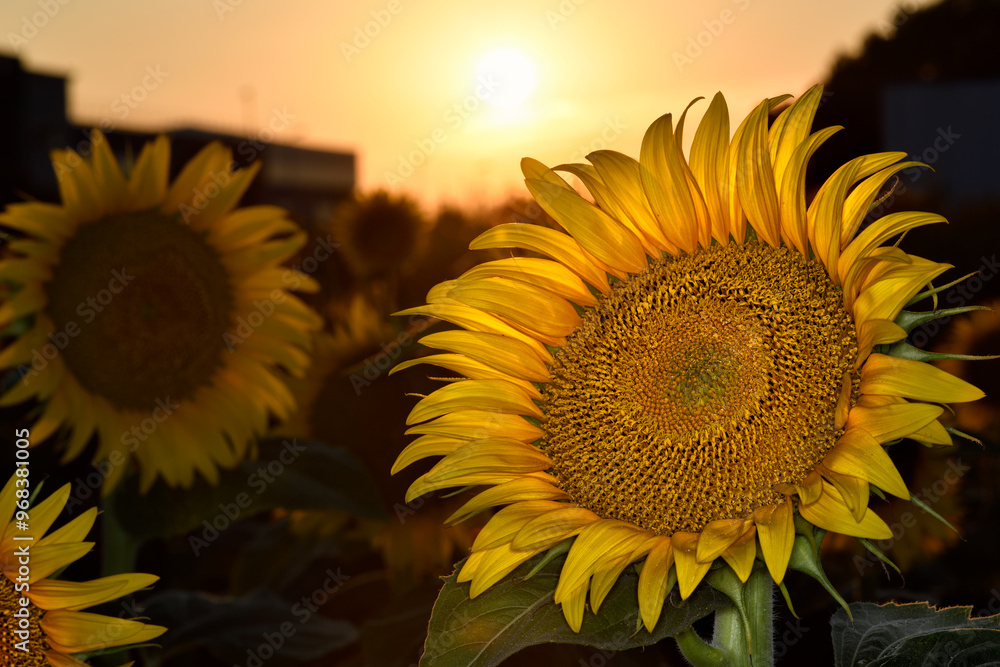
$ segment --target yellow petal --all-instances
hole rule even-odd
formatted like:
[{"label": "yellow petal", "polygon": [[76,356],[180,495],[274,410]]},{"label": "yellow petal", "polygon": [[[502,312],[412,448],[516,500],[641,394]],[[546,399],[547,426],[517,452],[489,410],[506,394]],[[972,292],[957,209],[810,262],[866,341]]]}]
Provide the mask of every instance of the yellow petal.
[{"label": "yellow petal", "polygon": [[897,396],[924,401],[942,403],[965,402],[977,400],[985,395],[980,389],[938,368],[925,363],[876,353],[870,356],[862,369],[860,389],[862,394],[871,394]]},{"label": "yellow petal", "polygon": [[545,289],[582,306],[596,306],[596,299],[580,278],[562,264],[547,259],[524,257],[515,257],[480,264],[461,275],[459,280],[470,280],[489,277],[502,277],[522,281]]},{"label": "yellow petal", "polygon": [[890,442],[907,436],[925,426],[941,415],[945,411],[941,406],[923,403],[904,402],[867,407],[859,404],[852,408],[848,416],[847,426],[848,430],[859,428],[865,430],[879,443]]},{"label": "yellow petal", "polygon": [[432,421],[405,430],[406,435],[430,434],[472,440],[487,438],[493,436],[506,437],[525,442],[533,442],[544,435],[542,430],[528,422],[522,416],[479,410],[464,410],[443,415]]},{"label": "yellow petal", "polygon": [[546,365],[536,354],[532,347],[520,340],[496,334],[476,331],[443,331],[426,335],[420,340],[421,344],[434,349],[442,349],[464,355],[512,376],[532,382],[547,382],[550,378]]},{"label": "yellow petal", "polygon": [[551,363],[553,359],[542,343],[499,319],[495,316],[478,309],[455,302],[449,303],[433,303],[396,312],[394,316],[413,315],[426,315],[447,321],[470,330],[496,334],[516,339],[530,346],[537,357],[546,363]]},{"label": "yellow petal", "polygon": [[667,587],[670,569],[673,564],[673,552],[671,540],[668,536],[660,536],[652,548],[643,565],[638,584],[638,595],[640,616],[647,631],[652,632],[660,616],[665,599],[668,592]]},{"label": "yellow petal", "polygon": [[887,240],[910,229],[921,226],[947,221],[944,217],[934,214],[918,212],[897,212],[885,216],[876,221],[865,229],[843,249],[837,264],[837,274],[840,278],[839,285],[847,284],[848,274],[861,268],[859,261]]},{"label": "yellow petal", "polygon": [[472,580],[469,597],[474,598],[502,579],[524,562],[533,556],[539,551],[514,551],[509,544],[504,544],[488,551],[484,557],[480,568]]},{"label": "yellow petal", "polygon": [[793,510],[790,499],[786,498],[784,502],[756,509],[753,517],[765,562],[774,581],[779,584],[783,581],[794,542],[794,533]]},{"label": "yellow petal", "polygon": [[823,460],[824,465],[836,472],[866,480],[886,491],[904,499],[909,499],[910,495],[902,478],[886,452],[875,438],[862,428],[853,428],[849,428]]},{"label": "yellow petal", "polygon": [[700,187],[711,222],[713,239],[724,245],[729,243],[728,204],[729,193],[726,186],[728,182],[729,162],[729,124],[728,109],[722,93],[716,93],[695,133],[690,152],[690,167]]},{"label": "yellow petal", "polygon": [[520,478],[487,489],[468,501],[458,510],[451,515],[444,523],[452,524],[480,511],[491,507],[507,505],[519,502],[533,500],[555,500],[568,499],[569,495],[557,487],[542,480],[534,478]]},{"label": "yellow petal", "polygon": [[782,176],[778,181],[779,207],[780,205],[783,238],[787,239],[802,255],[807,255],[809,246],[809,230],[806,201],[806,165],[818,148],[830,137],[842,128],[838,127],[829,127],[818,131],[812,135],[793,152]]},{"label": "yellow petal", "polygon": [[149,625],[136,621],[86,612],[62,610],[54,610],[46,613],[42,618],[41,624],[47,640],[54,645],[58,645],[63,652],[75,653],[145,642],[162,634],[167,629],[160,626]]},{"label": "yellow petal", "polygon": [[655,121],[646,131],[640,149],[640,182],[650,209],[654,214],[664,235],[670,243],[688,253],[693,253],[699,243],[699,232],[694,204],[684,167],[684,159],[673,132],[672,114],[666,114]]},{"label": "yellow petal", "polygon": [[426,435],[418,438],[412,442],[400,453],[392,467],[390,474],[395,474],[411,464],[426,457],[433,456],[447,455],[469,442],[463,439],[433,435]]},{"label": "yellow petal", "polygon": [[645,536],[646,532],[627,522],[615,520],[599,520],[585,525],[576,538],[565,561],[553,599],[558,603],[581,586],[586,585],[593,572],[600,566],[627,555],[634,549],[636,538]]},{"label": "yellow petal", "polygon": [[565,171],[578,177],[593,197],[596,205],[614,221],[637,239],[648,256],[655,257],[660,256],[661,252],[656,243],[650,235],[644,232],[636,222],[632,220],[627,211],[619,206],[617,199],[600,178],[597,171],[591,164],[564,164],[556,166],[554,170]]},{"label": "yellow petal", "polygon": [[449,454],[423,476],[429,482],[443,481],[461,475],[485,472],[514,473],[528,473],[545,470],[552,467],[552,462],[543,452],[531,445],[510,439],[495,438],[473,441]]},{"label": "yellow petal", "polygon": [[683,599],[687,599],[693,592],[711,567],[711,562],[701,564],[696,558],[698,535],[694,533],[682,532],[675,532],[671,537],[672,547],[680,593]]},{"label": "yellow petal", "polygon": [[469,380],[449,384],[435,391],[417,403],[406,420],[408,426],[461,410],[478,409],[509,414],[530,415],[540,419],[545,417],[541,410],[522,389],[511,383],[503,380]]},{"label": "yellow petal", "polygon": [[864,478],[839,473],[824,467],[821,474],[839,491],[845,503],[856,521],[861,521],[868,506],[869,494],[869,484]]},{"label": "yellow petal", "polygon": [[647,203],[642,190],[639,162],[628,156],[611,150],[598,150],[587,155],[599,177],[606,186],[607,196],[615,202],[623,217],[634,223],[646,238],[650,239],[659,248],[672,254],[676,254],[676,247],[668,241],[654,215]]},{"label": "yellow petal", "polygon": [[523,283],[502,278],[490,278],[467,282],[458,282],[449,293],[450,297],[469,306],[484,310],[543,334],[558,337],[567,336],[577,329],[582,321],[573,306],[563,298],[541,289],[526,289]]},{"label": "yellow petal", "polygon": [[[504,544],[510,544],[523,529],[531,525],[534,520],[562,512],[569,506],[564,503],[548,500],[531,500],[510,505],[501,509],[490,519],[477,536],[472,547],[473,552],[496,548]],[[513,544],[512,547],[520,551],[532,549],[532,546]]]},{"label": "yellow petal", "polygon": [[532,224],[508,223],[489,229],[472,241],[469,247],[474,250],[481,249],[515,247],[536,252],[548,256],[564,265],[585,281],[603,292],[607,292],[609,288],[606,274],[592,262],[580,244],[570,236],[556,230]]},{"label": "yellow petal", "polygon": [[587,526],[598,521],[599,517],[591,511],[584,508],[567,505],[533,519],[523,526],[513,539],[512,544],[514,549],[546,549],[569,537],[577,534]]},{"label": "yellow petal", "polygon": [[930,423],[914,432],[908,437],[926,444],[934,445],[949,446],[953,444],[952,437],[942,424],[936,420],[932,420]]},{"label": "yellow petal", "polygon": [[752,571],[756,553],[756,540],[757,530],[755,526],[751,525],[747,532],[728,548],[722,555],[723,559],[730,565],[741,581],[745,583]]},{"label": "yellow petal", "polygon": [[891,320],[885,319],[865,319],[857,327],[858,353],[855,369],[859,368],[866,359],[876,345],[892,343],[906,338],[907,334],[904,329]]},{"label": "yellow petal", "polygon": [[152,585],[159,577],[149,574],[130,573],[110,576],[84,582],[67,581],[47,579],[32,584],[28,595],[37,606],[47,610],[60,609],[79,610],[115,599]]},{"label": "yellow petal", "polygon": [[575,590],[566,595],[561,603],[563,614],[568,624],[574,632],[579,632],[582,626],[582,622],[588,589],[588,585],[585,583]]},{"label": "yellow petal", "polygon": [[742,519],[724,519],[710,522],[701,530],[696,552],[697,560],[702,563],[711,562],[719,556],[744,534],[747,529],[747,522]]},{"label": "yellow petal", "polygon": [[769,152],[767,122],[770,102],[766,100],[759,104],[745,121],[739,148],[739,158],[736,164],[737,174],[737,187],[742,192],[741,202],[750,223],[761,238],[774,247],[780,246],[781,224],[776,186]]},{"label": "yellow petal", "polygon": [[892,537],[892,532],[882,519],[868,507],[861,521],[855,519],[840,493],[833,485],[824,482],[823,492],[818,500],[808,505],[799,504],[799,511],[803,518],[819,528],[851,536],[873,539],[886,539]]}]

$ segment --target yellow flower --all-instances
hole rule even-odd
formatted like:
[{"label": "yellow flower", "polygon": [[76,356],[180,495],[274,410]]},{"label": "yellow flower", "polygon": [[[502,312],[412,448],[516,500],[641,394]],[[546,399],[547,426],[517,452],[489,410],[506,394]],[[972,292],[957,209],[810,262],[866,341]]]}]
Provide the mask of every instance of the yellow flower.
[{"label": "yellow flower", "polygon": [[[726,100],[717,94],[695,133],[689,159],[681,151],[684,116],[658,118],[643,138],[639,161],[606,149],[588,155],[589,164],[562,165],[553,170],[530,158],[522,161],[527,187],[539,204],[569,233],[523,223],[498,226],[474,240],[471,248],[518,247],[553,259],[515,258],[485,263],[430,290],[427,305],[403,312],[433,315],[467,329],[427,335],[423,344],[445,352],[404,364],[433,363],[466,375],[417,402],[406,424],[418,438],[400,454],[394,472],[425,456],[446,455],[411,486],[408,498],[446,487],[490,486],[453,516],[456,521],[486,507],[504,506],[481,531],[459,576],[477,596],[534,555],[574,537],[554,595],[571,627],[579,631],[587,598],[595,614],[624,567],[643,559],[637,600],[645,627],[654,627],[674,576],[686,599],[720,556],[746,582],[759,554],[776,583],[782,583],[793,547],[795,513],[816,527],[858,537],[888,538],[890,529],[868,506],[869,486],[909,499],[905,484],[881,445],[906,436],[932,444],[950,444],[938,404],[979,399],[983,392],[922,361],[887,355],[888,344],[907,338],[896,318],[904,306],[947,267],[881,244],[916,226],[945,221],[935,214],[891,213],[860,229],[883,184],[899,170],[915,165],[899,152],[855,158],[832,175],[807,207],[805,193],[806,161],[836,127],[809,133],[822,90],[815,86],[768,125],[768,111],[785,98],[764,100],[739,127],[730,143]],[[593,204],[570,187],[557,171],[575,174],[589,190]]]},{"label": "yellow flower", "polygon": [[45,407],[31,430],[36,443],[64,427],[71,432],[62,460],[80,456],[92,435],[99,435],[94,461],[108,461],[107,493],[133,460],[139,464],[143,489],[160,476],[170,485],[190,486],[196,471],[214,483],[220,467],[230,467],[246,457],[255,437],[265,433],[270,413],[283,419],[294,406],[292,395],[274,373],[278,364],[298,376],[308,365],[307,346],[321,319],[287,290],[316,290],[314,280],[279,265],[304,245],[305,235],[279,208],[268,206],[233,209],[260,166],[232,172],[231,151],[216,142],[204,148],[168,185],[169,145],[164,136],[145,146],[128,177],[121,171],[103,135],[95,130],[90,162],[69,150],[52,153],[63,204],[13,203],[0,217],[0,223],[23,235],[8,244],[16,257],[0,261],[0,280],[19,284],[12,298],[0,305],[0,329],[29,315],[33,324],[27,332],[4,344],[0,368],[16,368],[21,379],[0,400],[4,407],[34,397]]},{"label": "yellow flower", "polygon": [[151,585],[159,577],[138,573],[120,574],[86,582],[60,581],[49,577],[90,551],[94,543],[82,541],[93,525],[97,512],[95,507],[46,536],[49,529],[69,499],[70,485],[66,485],[28,511],[27,530],[19,517],[27,507],[25,479],[14,474],[0,493],[0,525],[4,530],[0,546],[0,640],[0,665],[69,667],[87,664],[72,655],[149,642],[165,632],[166,628],[128,619],[85,612],[81,610],[119,598]]}]

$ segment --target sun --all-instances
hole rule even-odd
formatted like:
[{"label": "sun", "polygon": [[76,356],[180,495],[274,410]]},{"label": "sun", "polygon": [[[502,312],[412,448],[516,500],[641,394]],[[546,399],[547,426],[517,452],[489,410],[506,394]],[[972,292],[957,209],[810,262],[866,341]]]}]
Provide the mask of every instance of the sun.
[{"label": "sun", "polygon": [[535,84],[535,69],[530,59],[518,50],[505,48],[490,52],[480,60],[477,70],[477,85],[484,88],[484,100],[498,107],[511,108],[520,105],[532,94]]}]

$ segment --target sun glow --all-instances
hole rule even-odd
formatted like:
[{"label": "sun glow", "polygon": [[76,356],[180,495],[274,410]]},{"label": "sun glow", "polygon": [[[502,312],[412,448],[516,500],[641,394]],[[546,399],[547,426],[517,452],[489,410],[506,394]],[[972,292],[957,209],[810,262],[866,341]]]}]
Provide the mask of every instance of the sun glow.
[{"label": "sun glow", "polygon": [[488,53],[479,63],[477,71],[477,84],[486,89],[484,99],[495,106],[508,109],[516,107],[526,101],[533,91],[535,84],[535,69],[530,59],[521,52],[511,49],[500,49]]}]

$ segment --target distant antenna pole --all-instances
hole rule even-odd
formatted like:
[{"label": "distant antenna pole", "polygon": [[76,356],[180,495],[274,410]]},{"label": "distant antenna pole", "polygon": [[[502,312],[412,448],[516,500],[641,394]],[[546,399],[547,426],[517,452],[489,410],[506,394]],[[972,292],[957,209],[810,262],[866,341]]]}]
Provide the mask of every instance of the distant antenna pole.
[{"label": "distant antenna pole", "polygon": [[241,108],[242,112],[243,134],[248,137],[255,136],[257,129],[257,97],[255,87],[251,84],[244,84],[240,89]]}]

